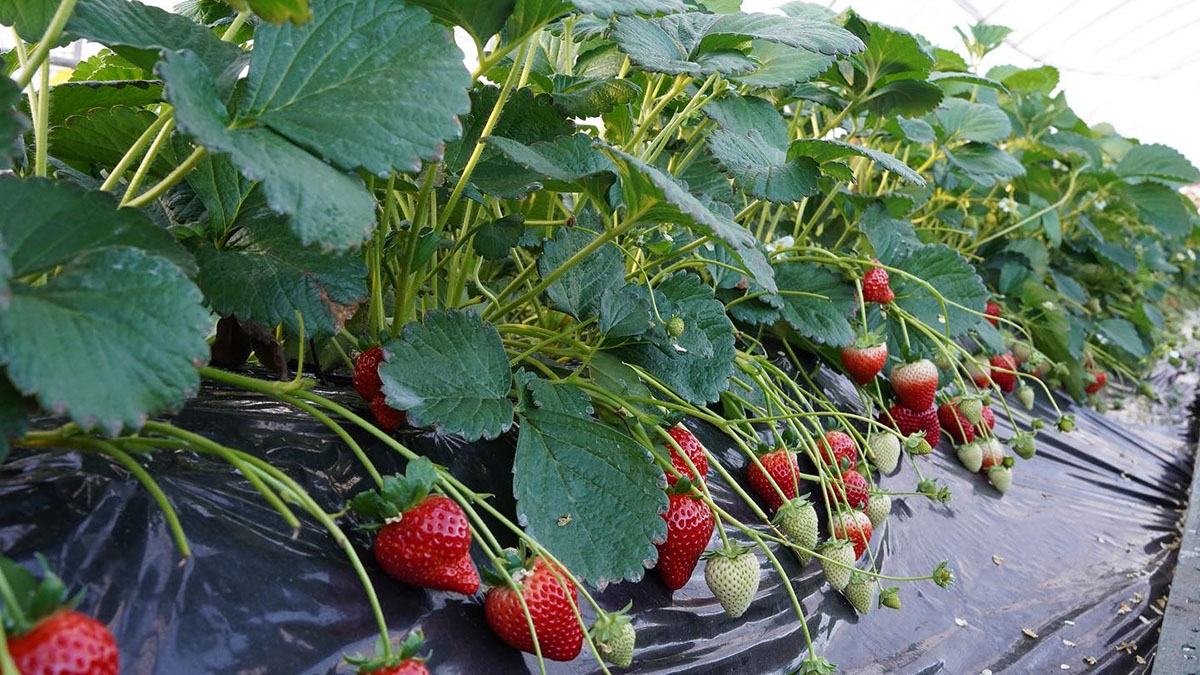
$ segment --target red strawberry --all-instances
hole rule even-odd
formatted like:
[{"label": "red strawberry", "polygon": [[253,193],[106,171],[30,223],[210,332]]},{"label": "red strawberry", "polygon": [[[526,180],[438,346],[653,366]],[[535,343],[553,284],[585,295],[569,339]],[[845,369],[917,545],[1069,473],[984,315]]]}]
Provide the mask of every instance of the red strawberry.
[{"label": "red strawberry", "polygon": [[1095,379],[1085,387],[1086,394],[1093,394],[1097,392],[1105,386],[1107,382],[1107,374],[1103,371],[1095,371],[1090,371],[1090,375]]},{"label": "red strawberry", "polygon": [[998,319],[1002,314],[1002,308],[998,303],[989,300],[986,305],[985,313],[987,316],[987,320],[994,326],[998,326]]},{"label": "red strawberry", "polygon": [[862,292],[864,301],[884,304],[892,302],[895,296],[889,285],[889,276],[886,270],[878,267],[873,267],[865,273],[863,279]]},{"label": "red strawberry", "polygon": [[577,603],[576,587],[568,575],[560,571],[563,581],[559,580],[545,560],[538,557],[529,569],[522,569],[511,575],[520,587],[520,593],[507,586],[498,586],[489,590],[485,598],[484,606],[487,623],[496,634],[510,646],[528,653],[535,653],[533,640],[521,602],[522,597],[528,609],[542,655],[546,658],[557,661],[571,661],[579,655],[583,642],[583,633],[573,608]]},{"label": "red strawberry", "polygon": [[903,435],[907,436],[917,432],[923,432],[930,446],[937,446],[941,427],[937,408],[932,405],[921,412],[917,412],[900,405],[893,405],[889,410],[880,414],[880,422],[896,429]]},{"label": "red strawberry", "polygon": [[986,424],[989,430],[994,429],[995,425],[995,416],[993,410],[988,406],[984,406],[981,411],[981,414],[983,419],[983,423]]},{"label": "red strawberry", "polygon": [[382,383],[378,373],[378,366],[384,360],[382,348],[377,346],[369,349],[361,353],[356,360],[353,375],[353,385],[356,391],[367,401],[372,401],[381,394]]},{"label": "red strawberry", "polygon": [[990,360],[991,368],[991,379],[1006,393],[1010,393],[1014,390],[1017,378],[1014,372],[1005,372],[1007,371],[1016,371],[1016,364],[1011,353],[993,355]]},{"label": "red strawberry", "polygon": [[391,432],[403,426],[407,423],[406,412],[394,409],[387,405],[385,396],[381,393],[371,400],[370,407],[372,413],[376,420],[377,425],[384,431]]},{"label": "red strawberry", "polygon": [[974,430],[972,426],[959,410],[956,399],[938,407],[937,411],[940,427],[946,431],[956,444],[968,443],[974,440]]},{"label": "red strawberry", "polygon": [[422,661],[415,659],[406,659],[395,665],[364,671],[360,671],[360,675],[429,675],[430,672]]},{"label": "red strawberry", "polygon": [[828,431],[818,443],[820,455],[824,462],[839,472],[852,470],[857,467],[857,459],[858,449],[854,440],[844,432],[838,431]]},{"label": "red strawberry", "polygon": [[842,502],[847,504],[851,507],[861,509],[865,507],[869,500],[869,486],[865,478],[856,471],[845,471],[837,481],[829,486],[829,499],[831,504]]},{"label": "red strawberry", "polygon": [[398,522],[388,522],[377,533],[374,549],[377,560],[384,571],[403,583],[426,588],[451,591],[471,595],[479,589],[480,579],[469,555],[471,533],[467,518],[457,503],[445,496],[433,495],[427,497],[416,506],[404,512]]},{"label": "red strawberry", "polygon": [[888,352],[886,342],[877,345],[866,347],[848,347],[841,349],[841,360],[850,377],[860,386],[868,384],[879,374],[887,360]]},{"label": "red strawberry", "polygon": [[863,511],[854,510],[847,512],[838,512],[833,518],[833,525],[831,529],[831,536],[835,539],[849,540],[853,546],[856,560],[862,556],[872,535],[872,526],[869,518]]},{"label": "red strawberry", "polygon": [[964,362],[964,367],[968,374],[976,386],[982,389],[990,387],[992,383],[988,370],[983,367],[982,364],[973,357],[968,357]]},{"label": "red strawberry", "polygon": [[940,439],[941,426],[936,407],[932,405],[919,415],[926,440],[931,447],[936,447]]},{"label": "red strawberry", "polygon": [[70,610],[61,610],[38,622],[28,633],[7,640],[8,650],[18,672],[28,675],[119,675],[119,652],[114,638],[104,625],[92,618]]},{"label": "red strawberry", "polygon": [[[671,465],[682,475],[703,481],[708,473],[708,464],[703,447],[693,434],[685,428],[677,425],[668,431],[673,440],[677,443],[701,475],[695,476],[685,460],[674,447],[670,448]],[[668,472],[667,481],[669,485],[674,485],[679,478]]]},{"label": "red strawberry", "polygon": [[906,363],[893,368],[890,375],[892,389],[900,403],[911,410],[924,411],[933,405],[938,385],[939,374],[936,366],[926,358],[914,362]]},{"label": "red strawberry", "polygon": [[[772,511],[778,510],[786,500],[796,497],[799,482],[798,467],[795,457],[786,450],[781,449],[761,456],[759,460],[766,473],[753,463],[749,468],[748,480],[751,487],[759,497],[766,501]],[[783,493],[783,497],[770,482],[772,478]]]},{"label": "red strawberry", "polygon": [[981,468],[985,470],[993,466],[999,465],[1003,462],[1005,455],[1003,446],[997,438],[991,437],[981,442],[982,458]]},{"label": "red strawberry", "polygon": [[386,655],[358,656],[347,656],[346,661],[350,664],[356,666],[358,675],[429,675],[429,671],[423,661],[423,657],[417,654],[423,645],[424,636],[421,630],[414,630],[404,641],[400,646]]},{"label": "red strawberry", "polygon": [[662,516],[667,524],[667,535],[664,543],[656,545],[659,555],[656,570],[666,586],[673,591],[683,587],[689,580],[714,531],[714,517],[707,503],[686,494],[671,494],[669,510]]}]

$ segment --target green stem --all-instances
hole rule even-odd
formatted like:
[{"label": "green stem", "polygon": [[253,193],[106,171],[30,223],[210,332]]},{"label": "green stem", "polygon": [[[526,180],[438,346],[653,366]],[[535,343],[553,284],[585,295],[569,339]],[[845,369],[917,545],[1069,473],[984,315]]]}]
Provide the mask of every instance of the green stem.
[{"label": "green stem", "polygon": [[174,110],[172,109],[164,112],[148,127],[128,149],[122,158],[112,170],[99,189],[105,191],[111,190],[119,184],[120,179],[129,167],[137,158],[152,138],[154,138],[166,123],[174,117]]},{"label": "green stem", "polygon": [[48,159],[48,136],[49,128],[48,119],[50,99],[50,64],[47,60],[41,68],[40,92],[37,102],[35,129],[35,174],[43,177],[47,175]]},{"label": "green stem", "polygon": [[136,194],[162,148],[169,138],[175,126],[175,119],[170,119],[162,125],[157,135],[130,181],[122,198],[121,205],[127,204]]},{"label": "green stem", "polygon": [[32,80],[33,75],[48,57],[50,52],[61,35],[66,24],[74,10],[77,0],[62,0],[54,14],[35,50],[30,55],[26,64],[13,79],[20,89],[24,89]]},{"label": "green stem", "polygon": [[183,162],[157,184],[139,196],[129,201],[125,206],[132,208],[141,208],[151,203],[164,194],[186,176],[207,154],[207,150],[203,147],[197,147]]}]

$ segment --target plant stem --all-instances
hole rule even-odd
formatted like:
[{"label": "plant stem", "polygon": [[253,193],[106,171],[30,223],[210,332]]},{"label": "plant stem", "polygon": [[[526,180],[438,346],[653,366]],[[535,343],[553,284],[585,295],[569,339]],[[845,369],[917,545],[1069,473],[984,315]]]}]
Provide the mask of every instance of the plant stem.
[{"label": "plant stem", "polygon": [[40,69],[41,77],[40,93],[37,100],[35,130],[35,176],[47,176],[48,140],[48,120],[50,97],[50,64],[47,60]]},{"label": "plant stem", "polygon": [[119,184],[120,179],[124,173],[150,141],[154,138],[165,124],[173,118],[175,110],[171,109],[164,112],[148,127],[128,149],[122,158],[112,170],[99,189],[103,191],[109,191]]},{"label": "plant stem", "polygon": [[160,128],[158,133],[128,185],[121,201],[121,205],[127,204],[137,192],[162,148],[169,138],[175,127],[175,122],[173,118],[167,120]]},{"label": "plant stem", "polygon": [[46,61],[50,51],[58,40],[75,7],[77,0],[62,0],[54,14],[42,37],[26,63],[13,79],[21,90],[29,85],[35,72]]},{"label": "plant stem", "polygon": [[142,194],[126,203],[125,206],[132,208],[141,208],[151,203],[164,194],[172,187],[185,177],[207,154],[207,150],[203,147],[197,147],[181,164],[157,184]]}]

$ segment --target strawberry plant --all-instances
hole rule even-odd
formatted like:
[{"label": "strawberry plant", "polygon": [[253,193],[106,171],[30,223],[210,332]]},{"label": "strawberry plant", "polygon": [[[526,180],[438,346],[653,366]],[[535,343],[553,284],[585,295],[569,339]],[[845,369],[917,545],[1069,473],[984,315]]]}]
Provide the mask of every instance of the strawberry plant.
[{"label": "strawberry plant", "polygon": [[[1109,377],[1134,379],[1160,354],[1194,275],[1195,206],[1178,192],[1200,174],[1179,152],[1088,125],[1071,111],[1053,68],[981,67],[1007,30],[979,25],[964,31],[964,55],[851,12],[789,2],[780,16],[736,12],[737,3],[700,0],[250,0],[192,3],[177,15],[125,0],[0,0],[0,20],[21,38],[0,68],[0,332],[0,453],[95,452],[130,470],[161,505],[183,557],[191,553],[171,503],[137,457],[146,452],[201,453],[231,464],[294,529],[313,522],[328,531],[360,578],[380,632],[380,655],[354,661],[368,669],[409,662],[417,647],[396,649],[361,556],[342,530],[363,521],[321,508],[295,480],[249,449],[227,447],[168,421],[207,382],[247,390],[303,411],[327,426],[374,484],[352,506],[376,521],[375,558],[402,583],[474,594],[480,581],[470,550],[489,561],[486,620],[508,644],[542,658],[637,662],[632,623],[599,605],[588,588],[640,580],[654,563],[671,590],[692,583],[703,550],[707,585],[732,617],[748,611],[763,572],[780,575],[805,638],[805,668],[828,673],[778,553],[817,563],[857,610],[901,606],[894,582],[951,583],[950,569],[881,571],[868,544],[902,494],[948,502],[951,494],[920,466],[944,432],[964,466],[1011,499],[1022,497],[994,414],[1013,417],[1007,392],[1027,408],[1045,397],[1062,432],[1074,426],[1053,392],[1100,397]],[[408,448],[391,432],[406,426],[477,440],[515,438],[513,513]],[[51,87],[49,47],[72,38],[105,46]],[[812,380],[814,362],[850,378],[859,401],[841,408]],[[405,477],[382,477],[352,428],[410,461]],[[364,399],[350,407],[313,392],[313,376],[337,371]],[[713,427],[745,464],[724,463],[680,423]],[[712,499],[709,482],[744,499],[754,519],[740,521]],[[1032,431],[1006,439],[1018,458],[1035,462]],[[449,27],[469,35],[478,57],[465,63]]]}]

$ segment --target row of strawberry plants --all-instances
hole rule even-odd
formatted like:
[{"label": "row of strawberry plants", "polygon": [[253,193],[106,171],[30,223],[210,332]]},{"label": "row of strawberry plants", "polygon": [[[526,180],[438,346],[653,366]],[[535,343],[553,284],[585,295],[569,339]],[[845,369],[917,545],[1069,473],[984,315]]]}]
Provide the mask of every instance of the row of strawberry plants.
[{"label": "row of strawberry plants", "polygon": [[[483,610],[494,630],[512,646],[551,660],[574,660],[586,644],[600,667],[630,664],[636,642],[628,613],[601,608],[587,588],[642,578],[649,560],[672,591],[688,583],[703,556],[707,585],[732,617],[754,601],[762,568],[779,575],[807,639],[801,672],[828,672],[779,555],[814,561],[857,611],[901,607],[899,582],[951,583],[949,567],[885,575],[867,545],[899,494],[949,502],[951,494],[919,462],[946,436],[964,466],[1004,493],[1013,481],[1014,457],[1032,459],[1040,420],[1002,441],[994,432],[996,413],[1008,416],[1060,388],[1079,400],[1102,391],[1110,372],[1137,381],[1190,296],[1196,208],[1177,192],[1200,173],[1174,149],[1131,141],[1073,114],[1051,68],[980,67],[1008,30],[980,24],[963,33],[965,56],[855,14],[794,1],[779,16],[742,13],[728,0],[248,0],[190,3],[176,15],[125,0],[0,0],[0,24],[12,25],[18,46],[0,57],[0,169],[0,310],[0,452],[96,452],[127,468],[159,501],[184,558],[189,544],[169,499],[137,459],[146,452],[197,452],[229,463],[296,529],[306,517],[327,530],[357,571],[381,633],[379,654],[356,661],[365,673],[412,662],[416,641],[396,647],[346,523],[376,527],[374,554],[383,569],[405,584],[474,595],[482,583],[474,560],[490,561]],[[204,379],[246,389],[298,408],[329,426],[377,487],[349,501],[357,517],[324,512],[295,481],[249,449],[230,448],[152,416],[180,407]],[[392,432],[405,425],[474,440],[514,434],[514,514],[405,447]],[[30,574],[1,565],[0,673],[29,672],[47,653],[43,618],[64,616]],[[716,427],[750,462],[747,476],[734,476],[679,423],[687,418]],[[52,86],[48,49],[66,39],[88,39],[107,47]],[[316,394],[304,369],[352,373],[362,411]],[[859,405],[841,409],[814,383],[816,362],[856,383]],[[410,460],[406,476],[381,476],[353,429]],[[713,473],[751,507],[753,522],[741,522],[713,500],[706,483]],[[463,29],[479,53],[472,73],[447,26]],[[884,487],[903,459],[917,480],[909,490]],[[277,382],[237,373],[248,358],[280,374]],[[37,409],[70,419],[59,427],[29,427]],[[489,521],[520,541],[520,551],[503,548]],[[1061,413],[1051,422],[1069,432],[1073,418]]]}]

